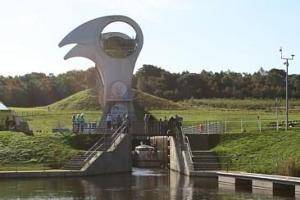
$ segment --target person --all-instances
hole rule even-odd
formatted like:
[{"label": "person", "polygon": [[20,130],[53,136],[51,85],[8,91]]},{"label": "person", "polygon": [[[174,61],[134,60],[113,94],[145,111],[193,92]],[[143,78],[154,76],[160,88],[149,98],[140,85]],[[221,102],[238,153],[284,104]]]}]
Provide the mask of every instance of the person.
[{"label": "person", "polygon": [[10,128],[10,122],[9,117],[8,115],[5,121],[5,130],[9,130]]},{"label": "person", "polygon": [[152,132],[154,131],[154,126],[155,120],[153,116],[153,115],[150,114],[149,117],[149,121],[148,119],[149,123],[148,121],[149,131]]},{"label": "person", "polygon": [[179,116],[176,114],[175,116],[175,120],[176,126],[179,130],[180,129],[182,125],[183,118]]},{"label": "person", "polygon": [[166,134],[168,129],[168,121],[166,115],[164,118],[162,132],[163,130],[163,134]]},{"label": "person", "polygon": [[129,130],[131,126],[131,122],[130,118],[128,114],[126,114],[127,128],[126,134],[127,133],[129,133]]},{"label": "person", "polygon": [[122,119],[119,113],[116,120],[117,122],[117,128],[119,128],[122,124]]},{"label": "person", "polygon": [[172,131],[175,126],[174,127],[174,122],[175,120],[173,116],[169,119],[168,124],[168,129]]},{"label": "person", "polygon": [[125,118],[123,122],[123,126],[125,127],[124,132],[125,133],[129,133],[130,125],[131,127],[131,122],[129,117],[126,113]]},{"label": "person", "polygon": [[16,124],[17,126],[16,121],[16,116],[14,115],[12,116],[13,120],[12,118],[10,129],[11,127],[14,131],[16,128]]},{"label": "person", "polygon": [[161,118],[160,118],[158,123],[159,129],[159,135],[162,135],[163,131],[163,122]]},{"label": "person", "polygon": [[79,133],[80,129],[80,114],[76,114],[75,119],[75,132],[78,133]]},{"label": "person", "polygon": [[83,132],[84,130],[84,126],[85,122],[84,115],[82,112],[80,115],[80,131]]},{"label": "person", "polygon": [[77,115],[73,114],[72,119],[72,128],[73,126],[72,131],[75,132],[76,128],[76,116]]},{"label": "person", "polygon": [[116,115],[112,115],[112,129],[116,129],[117,127],[117,120],[115,116]]},{"label": "person", "polygon": [[149,116],[150,115],[146,114],[144,116],[144,128],[145,134],[147,134],[149,130]]},{"label": "person", "polygon": [[112,118],[109,112],[106,117],[106,127],[107,129],[111,129]]}]

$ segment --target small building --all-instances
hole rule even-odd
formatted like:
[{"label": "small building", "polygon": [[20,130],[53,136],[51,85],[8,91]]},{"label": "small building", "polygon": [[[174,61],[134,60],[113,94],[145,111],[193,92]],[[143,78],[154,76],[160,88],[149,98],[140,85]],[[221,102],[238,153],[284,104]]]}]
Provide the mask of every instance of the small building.
[{"label": "small building", "polygon": [[0,104],[0,131],[3,130],[7,129],[6,128],[5,126],[5,122],[8,116],[9,117],[10,117],[12,112],[11,111],[8,107],[6,107],[1,101]]},{"label": "small building", "polygon": [[0,103],[0,112],[10,112],[10,109],[5,106],[1,101]]}]

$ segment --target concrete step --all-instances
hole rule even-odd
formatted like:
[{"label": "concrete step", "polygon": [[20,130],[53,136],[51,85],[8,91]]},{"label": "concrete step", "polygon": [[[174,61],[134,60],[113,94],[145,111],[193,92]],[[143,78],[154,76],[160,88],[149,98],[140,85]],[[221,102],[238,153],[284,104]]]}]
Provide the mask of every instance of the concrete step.
[{"label": "concrete step", "polygon": [[215,153],[211,151],[192,151],[192,155],[195,156],[216,156],[216,153]]},{"label": "concrete step", "polygon": [[206,166],[208,165],[204,166],[205,165],[201,166],[194,166],[194,170],[218,170],[221,168],[218,166]]},{"label": "concrete step", "polygon": [[201,158],[197,157],[196,158],[194,157],[192,158],[193,162],[197,162],[208,163],[218,163],[218,159],[215,157],[207,158],[203,158],[199,157]]},{"label": "concrete step", "polygon": [[220,168],[219,164],[217,163],[194,163],[194,170],[219,170]]},{"label": "concrete step", "polygon": [[67,164],[71,164],[84,163],[84,160],[77,161],[75,160],[71,160],[66,163]]},{"label": "concrete step", "polygon": [[65,170],[81,170],[81,167],[64,167]]},{"label": "concrete step", "polygon": [[211,151],[192,151],[192,157],[194,169],[196,171],[214,170],[219,170],[220,168],[217,155],[213,152]]},{"label": "concrete step", "polygon": [[204,167],[202,168],[194,168],[194,171],[213,171],[220,170],[220,168],[208,168]]},{"label": "concrete step", "polygon": [[69,168],[76,169],[74,168],[79,169],[80,169],[84,166],[80,165],[67,165],[63,167],[65,168],[63,169],[71,169]]}]

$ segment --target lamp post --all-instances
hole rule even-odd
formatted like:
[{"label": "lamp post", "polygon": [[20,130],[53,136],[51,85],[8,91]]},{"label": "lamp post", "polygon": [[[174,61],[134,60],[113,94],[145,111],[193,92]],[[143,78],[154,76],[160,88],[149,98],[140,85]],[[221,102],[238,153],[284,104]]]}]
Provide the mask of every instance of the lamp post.
[{"label": "lamp post", "polygon": [[287,132],[288,128],[289,117],[288,108],[289,110],[288,101],[288,74],[289,60],[293,60],[295,55],[293,53],[290,58],[286,57],[283,57],[282,48],[281,46],[279,50],[280,52],[282,61],[283,60],[284,60],[286,61],[282,64],[286,65],[286,124],[285,129]]}]

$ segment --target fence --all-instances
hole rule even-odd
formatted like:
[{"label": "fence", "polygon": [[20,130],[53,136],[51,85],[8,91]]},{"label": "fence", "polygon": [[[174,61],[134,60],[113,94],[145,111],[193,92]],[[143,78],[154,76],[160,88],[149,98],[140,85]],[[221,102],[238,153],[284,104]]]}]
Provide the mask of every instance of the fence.
[{"label": "fence", "polygon": [[[246,120],[240,119],[242,120],[218,121],[188,121],[188,125],[184,125],[183,130],[184,133],[196,134],[203,133],[210,134],[233,133],[241,133],[255,131],[261,132],[266,131],[274,131],[285,130],[285,121],[281,120],[269,120],[271,119],[263,120],[260,119],[256,120]],[[300,130],[300,120],[293,120],[289,122],[289,130]]]},{"label": "fence", "polygon": [[193,134],[203,133],[208,134],[219,134],[224,133],[223,123],[218,121],[206,121],[204,122],[199,122],[195,124],[197,125],[190,126],[186,126],[182,129],[184,134],[188,134],[186,133]]}]

